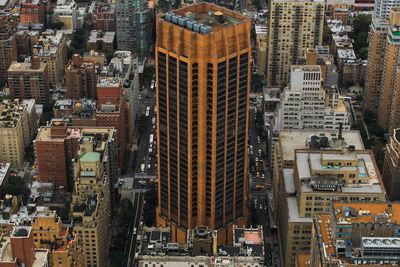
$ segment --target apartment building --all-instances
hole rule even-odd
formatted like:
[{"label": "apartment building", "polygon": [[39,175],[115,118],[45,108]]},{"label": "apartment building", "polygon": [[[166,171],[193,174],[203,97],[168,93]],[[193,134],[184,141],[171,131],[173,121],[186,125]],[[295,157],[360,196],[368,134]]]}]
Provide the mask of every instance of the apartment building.
[{"label": "apartment building", "polygon": [[308,258],[311,266],[319,266],[323,267],[334,266],[392,266],[400,264],[400,242],[399,233],[400,205],[397,203],[390,204],[382,203],[346,203],[334,202],[331,206],[330,213],[318,216],[313,221],[312,246],[312,251]]},{"label": "apartment building", "polygon": [[[274,196],[272,206],[273,214],[277,221],[282,242],[282,251],[285,259],[284,266],[294,266],[297,256],[310,251],[310,235],[312,228],[312,219],[314,215],[327,213],[329,205],[332,200],[339,200],[345,202],[385,202],[386,198],[383,183],[371,152],[364,149],[361,137],[358,131],[345,131],[341,133],[336,131],[298,130],[282,131],[274,148],[273,189]],[[332,158],[336,159],[332,162],[324,160]],[[346,165],[351,163],[356,166]]]},{"label": "apartment building", "polygon": [[71,208],[74,230],[83,241],[83,247],[86,254],[86,266],[93,267],[102,267],[107,266],[108,256],[107,258],[111,234],[111,211],[110,206],[111,202],[110,193],[110,178],[107,174],[106,165],[104,162],[108,161],[110,156],[108,152],[106,139],[96,141],[95,137],[86,136],[79,140],[79,148],[73,162],[74,168],[74,192],[72,198]]},{"label": "apartment building", "polygon": [[60,217],[58,217],[55,211],[50,210],[47,208],[40,208],[33,214],[31,222],[34,243],[35,249],[49,249],[50,258],[49,259],[53,266],[70,267],[76,266],[77,267],[85,267],[85,256],[84,251],[81,245],[81,241],[75,233],[69,228],[63,226]]},{"label": "apartment building", "polygon": [[26,99],[35,99],[36,103],[41,104],[46,104],[50,101],[49,92],[49,86],[48,71],[47,64],[40,61],[39,57],[33,56],[30,62],[15,62],[14,60],[8,70],[8,85],[11,93],[15,98]]},{"label": "apartment building", "polygon": [[79,126],[68,127],[66,122],[62,119],[53,119],[49,126],[41,127],[34,142],[35,148],[36,161],[39,179],[42,182],[53,182],[56,187],[72,191],[74,187],[73,183],[74,175],[72,160],[77,156],[80,140],[87,138],[92,139],[95,144],[107,144],[106,149],[110,156],[107,162],[107,176],[112,179],[117,175],[118,171],[115,138],[114,128],[85,126]]},{"label": "apartment building", "polygon": [[52,30],[47,30],[42,33],[37,42],[33,47],[33,54],[38,56],[41,61],[42,62],[47,64],[48,78],[50,86],[54,87],[64,81],[64,69],[67,62],[67,49],[66,45],[67,39],[63,32],[59,31],[56,32]]},{"label": "apartment building", "polygon": [[281,87],[286,86],[289,78],[290,66],[296,64],[298,59],[304,57],[306,50],[317,46],[322,45],[322,39],[325,3],[321,0],[302,0],[298,1],[292,0],[272,0],[270,3],[269,29],[268,30],[269,35],[267,65],[267,84],[270,88],[276,86]]},{"label": "apartment building", "polygon": [[247,166],[248,120],[248,104],[249,100],[251,51],[250,40],[250,20],[240,14],[213,4],[203,2],[185,7],[157,17],[156,70],[157,105],[158,175],[158,194],[157,225],[169,226],[173,229],[172,240],[181,242],[186,239],[187,229],[193,228],[197,225],[204,225],[214,230],[218,230],[218,242],[228,244],[232,239],[232,226],[236,224],[242,227],[247,220],[246,188]]},{"label": "apartment building", "polygon": [[96,122],[97,126],[104,127],[113,127],[116,129],[116,133],[115,137],[118,145],[117,147],[118,161],[121,168],[124,160],[124,153],[129,147],[133,134],[133,130],[131,126],[130,110],[130,106],[128,102],[128,91],[123,87],[119,78],[110,78],[99,78],[97,85],[97,110],[95,114]]},{"label": "apartment building", "polygon": [[51,265],[49,261],[49,249],[35,249],[34,247],[32,227],[28,226],[15,226],[11,234],[2,235],[0,238],[2,245],[0,252],[0,266],[15,267],[21,266],[32,267],[40,266],[43,267],[50,267]]},{"label": "apartment building", "polygon": [[91,61],[86,61],[79,55],[75,54],[67,65],[65,69],[65,79],[67,92],[66,93],[66,97],[72,99],[79,99],[84,98],[96,99],[96,89],[97,79],[95,71],[95,63]]},{"label": "apartment building", "polygon": [[91,50],[98,51],[105,51],[109,52],[114,50],[115,36],[115,32],[106,31],[108,32],[106,32],[94,30],[90,32],[90,35],[88,41],[88,45]]},{"label": "apartment building", "polygon": [[62,22],[63,24],[63,29],[73,31],[77,29],[78,25],[78,7],[74,0],[66,0],[64,1],[59,1],[53,10],[53,16],[52,18],[54,22]]},{"label": "apartment building", "polygon": [[102,2],[96,2],[93,10],[93,14],[94,30],[103,31],[108,31],[115,32],[116,30],[116,11],[115,4]]},{"label": "apartment building", "polygon": [[152,44],[153,15],[152,10],[148,8],[148,2],[144,0],[128,0],[123,2],[118,0],[116,3],[116,24],[117,44],[118,50],[125,51],[130,51],[140,56],[138,57],[144,58],[150,52],[149,50]]},{"label": "apartment building", "polygon": [[[398,21],[399,11],[393,10],[391,16],[389,16],[390,10],[400,6],[400,1],[398,0],[389,1],[385,0],[378,0],[374,2],[374,11],[371,24],[369,38],[369,45],[368,64],[366,74],[366,80],[364,94],[363,109],[377,114],[379,106],[382,102],[382,100],[387,100],[387,96],[381,99],[382,92],[389,90],[384,88],[384,77],[386,77],[388,84],[393,78],[394,66],[390,66],[390,61],[396,59],[398,54],[396,42],[396,38],[392,40],[393,39],[388,36],[391,25],[398,25]],[[385,120],[379,124],[385,126]],[[387,73],[386,68],[388,68],[389,73]],[[388,101],[385,105],[389,106]],[[389,115],[386,112],[385,115]]]},{"label": "apartment building", "polygon": [[90,99],[83,98],[85,99],[74,100],[70,99],[65,99],[57,100],[53,106],[53,110],[54,118],[58,119],[62,119],[70,126],[97,126],[97,123],[95,115],[97,108],[97,101]]},{"label": "apartment building", "polygon": [[7,13],[3,11],[0,11],[0,83],[5,84],[7,80],[7,71],[10,66],[12,61],[17,61],[17,46],[16,39],[14,34],[15,30],[13,24],[12,18],[10,13]]},{"label": "apartment building", "polygon": [[389,141],[386,145],[385,157],[384,161],[383,172],[383,182],[384,182],[388,197],[390,201],[396,201],[400,200],[400,129],[393,129]]},{"label": "apartment building", "polygon": [[279,131],[283,129],[304,129],[308,128],[315,129],[334,129],[338,130],[341,127],[346,130],[350,130],[350,123],[349,119],[350,115],[338,90],[337,87],[333,86],[326,88],[323,85],[321,66],[317,65],[306,65],[302,66],[292,66],[290,74],[290,82],[289,86],[285,88],[281,96],[280,106],[278,110],[278,115],[276,121],[275,130]]},{"label": "apartment building", "polygon": [[48,11],[50,7],[50,1],[38,0],[24,0],[20,2],[20,8],[19,13],[20,23],[23,24],[43,24],[43,26],[46,22],[46,11]]},{"label": "apartment building", "polygon": [[30,145],[32,138],[36,133],[38,128],[38,118],[35,109],[35,100],[27,100],[21,101],[17,99],[13,101],[2,100],[4,101],[0,103],[0,144],[1,148],[0,157],[0,162],[7,162],[11,163],[13,168],[17,168],[21,167],[24,159],[24,151],[25,147]]}]

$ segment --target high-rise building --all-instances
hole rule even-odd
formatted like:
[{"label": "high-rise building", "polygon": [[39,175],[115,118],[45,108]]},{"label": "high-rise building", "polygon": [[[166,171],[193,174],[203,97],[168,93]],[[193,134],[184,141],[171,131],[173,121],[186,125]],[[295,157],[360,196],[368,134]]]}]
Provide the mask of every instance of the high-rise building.
[{"label": "high-rise building", "polygon": [[53,119],[48,127],[41,127],[34,142],[35,148],[36,162],[38,170],[38,179],[42,182],[54,182],[56,187],[62,187],[72,192],[73,187],[73,180],[74,176],[72,160],[76,157],[80,141],[86,138],[90,139],[102,145],[106,141],[109,158],[108,162],[107,175],[110,179],[114,179],[118,171],[115,139],[114,135],[115,133],[113,128],[109,127],[76,126],[70,127],[61,119]]},{"label": "high-rise building", "polygon": [[129,148],[130,141],[133,135],[131,124],[130,112],[128,102],[128,93],[126,89],[122,87],[121,81],[117,78],[102,78],[98,80],[97,87],[97,110],[95,116],[97,126],[104,127],[113,127],[117,130],[115,137],[117,140],[117,150],[119,166],[122,168],[125,150]]},{"label": "high-rise building", "polygon": [[33,53],[39,57],[41,61],[47,64],[48,76],[50,85],[55,87],[58,84],[64,81],[64,69],[67,62],[67,50],[66,43],[67,39],[63,32],[56,32],[52,30],[48,30],[43,32],[38,41],[33,47]]},{"label": "high-rise building", "polygon": [[303,66],[292,66],[290,74],[290,84],[283,91],[278,112],[276,130],[279,131],[283,129],[302,129],[306,128],[319,129],[334,129],[338,130],[341,127],[346,130],[350,129],[349,119],[350,115],[346,107],[343,99],[340,95],[337,86],[324,87],[322,75],[321,66],[317,65],[305,65]]},{"label": "high-rise building", "polygon": [[35,99],[37,104],[47,104],[49,101],[49,81],[48,77],[47,64],[39,61],[41,60],[37,56],[33,56],[30,62],[26,62],[22,63],[13,61],[11,65],[8,70],[8,85],[11,93],[15,98],[26,99]]},{"label": "high-rise building", "polygon": [[152,28],[153,12],[148,7],[148,2],[145,0],[116,0],[116,19],[117,41],[118,50],[134,52],[142,58],[146,56],[150,52],[150,48],[152,44]]},{"label": "high-rise building", "polygon": [[388,197],[390,201],[396,201],[400,200],[400,129],[394,129],[391,136],[389,141],[386,146],[385,157],[384,161],[383,174],[383,180]]},{"label": "high-rise building", "polygon": [[73,162],[74,166],[74,192],[72,199],[71,210],[74,230],[82,240],[85,253],[87,266],[95,266],[102,267],[107,266],[108,259],[107,257],[111,234],[110,227],[111,219],[110,176],[107,174],[108,162],[112,160],[108,152],[107,138],[111,136],[105,136],[101,137],[100,131],[98,136],[86,136],[79,140],[79,148]]},{"label": "high-rise building", "polygon": [[310,264],[306,266],[318,266],[322,267],[341,266],[398,266],[400,263],[400,240],[398,232],[399,227],[400,205],[397,203],[390,204],[382,203],[347,203],[333,202],[331,206],[329,214],[318,216],[313,220],[312,243],[312,251],[306,260]]},{"label": "high-rise building", "polygon": [[17,45],[13,27],[12,23],[11,14],[0,10],[0,83],[6,83],[7,79],[7,71],[10,66],[12,61],[17,61]]},{"label": "high-rise building", "polygon": [[95,63],[91,61],[84,61],[82,57],[76,54],[72,56],[72,60],[68,64],[65,69],[66,90],[67,88],[66,97],[69,98],[76,99],[80,99],[84,97],[94,99],[96,99],[96,89],[97,79],[95,71]]},{"label": "high-rise building", "polygon": [[6,101],[0,102],[0,162],[10,162],[14,168],[18,168],[22,166],[24,155],[24,148],[29,145],[32,140],[33,135],[36,133],[38,125],[38,119],[36,115],[34,100],[28,101],[21,101],[17,100],[11,101]]},{"label": "high-rise building", "polygon": [[246,194],[249,84],[251,55],[250,38],[250,20],[240,14],[213,4],[203,2],[198,4],[191,5],[157,17],[156,67],[157,81],[157,97],[158,183],[159,192],[157,216],[157,225],[172,226],[172,240],[186,240],[186,229],[201,225],[207,226],[211,229],[218,230],[219,242],[228,243],[232,237],[232,224],[243,225],[246,221]]},{"label": "high-rise building", "polygon": [[[374,113],[378,113],[379,105],[385,101],[389,100],[385,97],[380,97],[385,90],[392,90],[384,88],[384,81],[386,77],[387,82],[393,79],[393,73],[396,69],[394,65],[392,67],[390,61],[396,59],[399,50],[398,47],[399,38],[395,35],[393,35],[392,26],[399,25],[398,16],[399,11],[394,11],[390,20],[389,15],[391,9],[400,6],[400,0],[377,0],[374,4],[375,6],[370,29],[369,40],[369,45],[368,64],[366,72],[366,78],[363,105],[363,109]],[[385,110],[390,106],[388,102],[383,105],[386,105]],[[385,126],[386,123],[381,122],[380,125]],[[387,38],[390,31],[391,38]]]},{"label": "high-rise building", "polygon": [[325,3],[321,0],[270,0],[269,23],[269,39],[267,61],[267,82],[268,86],[286,86],[289,78],[290,66],[296,64],[298,59],[304,57],[306,50],[310,48],[314,48],[322,44],[322,40],[324,17],[324,9]]}]

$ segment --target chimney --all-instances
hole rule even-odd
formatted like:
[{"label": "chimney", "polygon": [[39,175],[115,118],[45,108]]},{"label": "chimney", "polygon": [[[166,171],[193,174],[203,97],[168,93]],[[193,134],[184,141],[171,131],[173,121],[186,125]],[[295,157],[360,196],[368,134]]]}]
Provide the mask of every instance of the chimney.
[{"label": "chimney", "polygon": [[306,53],[306,65],[317,65],[317,53],[315,49],[308,49]]},{"label": "chimney", "polygon": [[31,69],[39,69],[40,67],[40,60],[38,56],[33,56],[31,60]]},{"label": "chimney", "polygon": [[74,67],[80,67],[82,63],[82,59],[78,54],[74,54],[72,58],[72,62]]},{"label": "chimney", "polygon": [[218,23],[222,23],[224,22],[223,13],[221,11],[217,11],[213,14],[214,16],[214,17]]},{"label": "chimney", "polygon": [[343,123],[340,122],[339,125],[339,130],[338,139],[341,140],[343,139],[342,134],[343,127]]}]

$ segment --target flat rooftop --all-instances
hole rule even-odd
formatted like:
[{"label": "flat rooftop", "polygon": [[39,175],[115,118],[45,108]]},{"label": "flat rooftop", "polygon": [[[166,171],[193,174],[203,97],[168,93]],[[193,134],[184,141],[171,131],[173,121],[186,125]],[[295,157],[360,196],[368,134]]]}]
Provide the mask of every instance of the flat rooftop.
[{"label": "flat rooftop", "polygon": [[187,6],[174,11],[174,13],[169,13],[165,14],[162,18],[166,21],[171,23],[182,27],[195,32],[203,34],[207,34],[219,28],[224,28],[239,24],[248,19],[241,14],[230,10],[210,3],[204,2]]},{"label": "flat rooftop", "polygon": [[[301,130],[282,130],[279,135],[279,141],[281,149],[281,153],[283,160],[288,161],[293,161],[294,159],[296,149],[303,149],[308,147],[306,142],[309,137],[313,135],[322,136],[328,137],[331,141],[338,138],[338,130],[322,130],[306,129]],[[359,131],[343,131],[342,135],[344,139],[345,143],[345,147],[352,145],[358,150],[362,150],[365,149]],[[339,143],[337,148],[341,147]]]},{"label": "flat rooftop", "polygon": [[396,223],[400,222],[400,203],[392,203],[390,208],[387,203],[347,203],[333,202],[332,206],[335,212],[336,224],[347,224],[363,222],[366,223],[371,222],[375,222],[380,219],[386,221],[390,220],[391,222]]},{"label": "flat rooftop", "polygon": [[[330,150],[326,151],[316,151],[311,150],[307,151],[297,151],[295,163],[298,171],[299,180],[305,181],[301,185],[301,192],[313,192],[314,190],[312,186],[307,182],[311,177],[317,181],[322,181],[327,174],[335,177],[344,172],[355,173],[357,177],[351,178],[346,178],[346,181],[357,180],[355,181],[361,180],[361,183],[351,184],[344,184],[341,188],[341,192],[346,193],[379,193],[384,194],[379,176],[379,172],[375,165],[373,157],[370,151],[358,151],[350,152],[334,151]],[[355,166],[337,166],[339,165],[330,166],[322,164],[322,160],[332,160],[355,161],[357,165]],[[326,175],[316,175],[319,173],[323,173]]]},{"label": "flat rooftop", "polygon": [[46,67],[46,63],[40,62],[40,64],[39,68],[35,69],[31,68],[31,63],[29,62],[19,62],[13,61],[10,66],[8,70],[10,72],[44,72],[44,71]]}]

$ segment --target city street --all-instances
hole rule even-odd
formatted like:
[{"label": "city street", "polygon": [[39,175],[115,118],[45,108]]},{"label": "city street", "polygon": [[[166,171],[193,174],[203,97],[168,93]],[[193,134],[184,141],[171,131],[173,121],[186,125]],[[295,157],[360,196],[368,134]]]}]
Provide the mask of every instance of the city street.
[{"label": "city street", "polygon": [[127,267],[129,267],[134,266],[136,250],[137,246],[137,236],[139,232],[139,228],[143,209],[143,193],[139,192],[134,192],[132,196],[133,211],[129,229],[129,231],[127,234],[127,241],[125,251],[125,253],[123,254],[127,255],[128,260],[127,261]]}]

